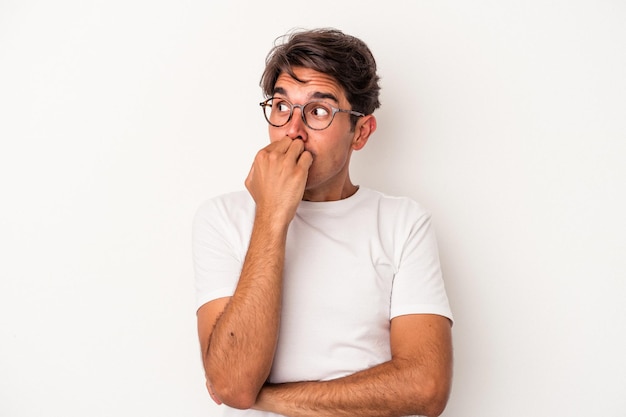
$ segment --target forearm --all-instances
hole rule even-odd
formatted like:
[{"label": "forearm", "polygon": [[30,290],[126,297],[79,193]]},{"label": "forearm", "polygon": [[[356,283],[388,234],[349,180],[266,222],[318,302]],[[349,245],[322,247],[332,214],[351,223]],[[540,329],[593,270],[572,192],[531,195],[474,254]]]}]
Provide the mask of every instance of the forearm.
[{"label": "forearm", "polygon": [[276,348],[281,312],[283,271],[287,231],[302,198],[313,156],[304,149],[304,142],[286,137],[270,144],[258,152],[245,183],[247,188],[255,202],[255,217],[248,248],[236,289],[232,297],[207,303],[199,316],[199,332],[208,389],[213,399],[236,408],[248,408],[253,405],[270,372]]},{"label": "forearm", "polygon": [[276,346],[280,319],[282,278],[285,245],[286,227],[274,227],[261,219],[257,219],[251,235],[250,243],[236,290],[230,301],[217,321],[213,330],[204,355],[206,375],[216,394],[223,402],[237,408],[247,408],[252,405],[257,394],[269,375]]},{"label": "forearm", "polygon": [[338,379],[327,381],[305,382],[271,385],[266,385],[259,395],[255,408],[295,417],[352,417],[356,415],[363,417],[387,417],[404,416],[417,414],[431,416],[439,415],[443,411],[449,392],[450,378],[433,378],[416,364],[396,359],[366,370]]}]

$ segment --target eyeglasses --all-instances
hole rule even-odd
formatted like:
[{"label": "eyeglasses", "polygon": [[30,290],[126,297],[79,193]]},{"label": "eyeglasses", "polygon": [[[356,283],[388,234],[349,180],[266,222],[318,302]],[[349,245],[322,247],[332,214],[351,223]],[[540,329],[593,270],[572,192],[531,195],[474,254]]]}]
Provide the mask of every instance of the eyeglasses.
[{"label": "eyeglasses", "polygon": [[350,114],[359,117],[365,116],[365,114],[351,110],[347,110],[336,108],[320,101],[313,101],[300,105],[293,104],[283,98],[272,97],[260,103],[265,117],[268,123],[275,127],[281,127],[287,124],[291,119],[295,108],[299,108],[301,112],[301,116],[303,121],[306,126],[313,130],[322,130],[328,128],[332,122],[336,113],[341,112]]}]

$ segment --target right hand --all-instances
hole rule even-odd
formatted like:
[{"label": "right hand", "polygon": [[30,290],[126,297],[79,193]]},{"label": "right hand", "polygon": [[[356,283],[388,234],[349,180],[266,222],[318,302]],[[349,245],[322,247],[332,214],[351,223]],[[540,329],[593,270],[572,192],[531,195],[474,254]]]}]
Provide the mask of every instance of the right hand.
[{"label": "right hand", "polygon": [[268,215],[280,221],[287,223],[293,219],[297,207],[303,197],[309,169],[313,161],[312,154],[304,149],[304,143],[301,139],[285,138],[271,143],[258,152],[245,182],[246,187],[255,201],[257,214]]}]

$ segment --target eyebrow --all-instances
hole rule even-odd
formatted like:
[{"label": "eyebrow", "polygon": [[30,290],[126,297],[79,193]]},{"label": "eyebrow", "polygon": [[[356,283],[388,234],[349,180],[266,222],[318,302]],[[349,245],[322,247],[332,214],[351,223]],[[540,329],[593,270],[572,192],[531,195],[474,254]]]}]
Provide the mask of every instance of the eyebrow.
[{"label": "eyebrow", "polygon": [[[335,95],[331,93],[321,92],[314,92],[310,97],[310,98],[317,99],[328,99],[333,101],[339,105],[339,101]],[[275,88],[274,89],[273,94],[279,94],[283,95],[288,96],[288,95],[285,89],[281,87],[277,87]]]}]

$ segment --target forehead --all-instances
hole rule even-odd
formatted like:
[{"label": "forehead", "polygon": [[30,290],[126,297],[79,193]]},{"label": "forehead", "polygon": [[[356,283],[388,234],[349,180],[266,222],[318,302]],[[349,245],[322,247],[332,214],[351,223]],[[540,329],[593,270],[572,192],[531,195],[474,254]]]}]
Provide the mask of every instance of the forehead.
[{"label": "forehead", "polygon": [[274,87],[274,94],[278,94],[283,95],[290,99],[296,100],[311,99],[328,99],[336,102],[340,104],[346,103],[346,98],[343,89],[339,84],[334,77],[328,75],[308,68],[296,67],[292,69],[296,78],[283,71],[279,76]]}]

